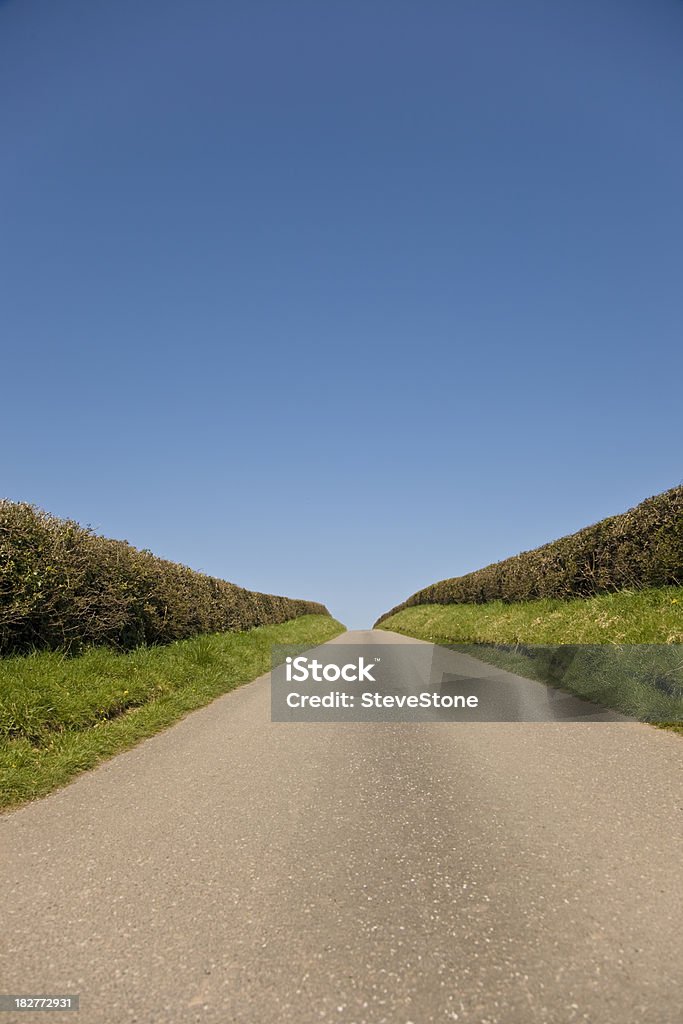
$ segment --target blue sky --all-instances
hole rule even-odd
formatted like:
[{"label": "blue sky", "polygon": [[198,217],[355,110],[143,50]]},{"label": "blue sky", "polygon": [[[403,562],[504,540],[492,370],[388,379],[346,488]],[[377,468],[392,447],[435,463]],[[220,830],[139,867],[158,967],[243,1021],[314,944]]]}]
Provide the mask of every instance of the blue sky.
[{"label": "blue sky", "polygon": [[253,588],[322,600],[350,627],[362,627],[417,588],[558,537],[681,482],[683,339],[681,240],[683,236],[683,3],[639,0],[461,0],[457,2],[222,0],[16,0],[0,4],[2,431],[0,490],[177,561]]}]

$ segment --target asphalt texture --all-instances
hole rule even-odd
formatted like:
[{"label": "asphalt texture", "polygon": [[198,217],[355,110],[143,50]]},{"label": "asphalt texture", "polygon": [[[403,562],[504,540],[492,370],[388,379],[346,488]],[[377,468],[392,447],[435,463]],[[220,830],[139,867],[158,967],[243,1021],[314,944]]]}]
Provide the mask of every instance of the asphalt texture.
[{"label": "asphalt texture", "polygon": [[[549,701],[538,683],[524,690],[526,702],[536,693],[544,710],[534,722],[271,723],[268,676],[236,690],[42,800],[2,816],[2,992],[14,994],[80,994],[80,1011],[66,1015],[66,1022],[235,1022],[239,1024],[425,1024],[455,1021],[465,1024],[679,1024],[683,1020],[681,910],[682,737],[630,721],[565,721],[566,703]],[[333,643],[386,645],[412,642],[391,633],[369,631],[344,634]],[[0,1022],[46,1020],[45,1012],[0,1013]],[[463,672],[455,654],[451,667],[455,678]]]}]

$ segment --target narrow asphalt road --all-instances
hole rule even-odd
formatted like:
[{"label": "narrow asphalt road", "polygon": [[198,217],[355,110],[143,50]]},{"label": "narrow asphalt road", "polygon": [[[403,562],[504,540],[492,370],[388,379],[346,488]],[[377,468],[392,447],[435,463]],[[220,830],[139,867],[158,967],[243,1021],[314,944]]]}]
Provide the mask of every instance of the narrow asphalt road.
[{"label": "narrow asphalt road", "polygon": [[[81,1010],[65,1019],[89,1022],[237,1022],[241,1024],[418,1024],[457,1021],[463,1024],[681,1024],[683,945],[681,937],[681,738],[638,723],[616,721],[501,723],[272,724],[268,676],[231,693],[47,798],[0,818],[2,850],[2,992],[15,994],[80,993]],[[410,643],[393,633],[348,633],[334,643]],[[1,1020],[31,1022],[35,1014],[9,1012]]]}]

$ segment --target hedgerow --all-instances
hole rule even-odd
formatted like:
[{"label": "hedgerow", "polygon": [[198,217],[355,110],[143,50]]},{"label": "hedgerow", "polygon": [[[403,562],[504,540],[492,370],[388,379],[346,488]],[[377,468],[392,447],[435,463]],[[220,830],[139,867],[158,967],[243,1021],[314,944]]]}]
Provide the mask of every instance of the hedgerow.
[{"label": "hedgerow", "polygon": [[378,623],[404,608],[422,604],[481,604],[496,600],[518,602],[544,598],[569,599],[625,590],[683,584],[683,485],[647,499],[625,513],[605,519],[573,534],[460,577],[446,579],[422,589],[381,617]]},{"label": "hedgerow", "polygon": [[0,654],[23,653],[39,649],[76,651],[90,645],[105,645],[126,650],[142,645],[162,644],[204,633],[247,630],[257,626],[280,623],[307,614],[330,614],[320,603],[254,592],[155,556],[150,551],[136,549],[126,542],[104,538],[70,520],[62,520],[31,505],[0,500]]}]

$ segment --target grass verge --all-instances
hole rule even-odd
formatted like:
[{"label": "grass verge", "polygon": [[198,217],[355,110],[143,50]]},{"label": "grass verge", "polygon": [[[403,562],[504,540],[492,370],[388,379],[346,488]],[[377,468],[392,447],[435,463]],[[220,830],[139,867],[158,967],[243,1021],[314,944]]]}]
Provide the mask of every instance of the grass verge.
[{"label": "grass verge", "polygon": [[[517,603],[492,602],[487,604],[419,605],[406,608],[385,620],[377,627],[443,645],[483,645],[468,652],[523,676],[545,682],[683,734],[683,703],[678,693],[683,680],[679,662],[683,640],[683,587],[669,587],[632,592],[623,592],[567,601],[548,599]],[[657,645],[648,656],[631,645]],[[612,645],[611,651],[600,651],[598,645]],[[664,645],[676,645],[667,651]],[[558,647],[566,651],[558,656]]]},{"label": "grass verge", "polygon": [[48,652],[0,660],[0,807],[6,808],[44,795],[76,775],[168,726],[187,713],[270,670],[271,644],[320,644],[344,632],[342,624],[325,615],[306,615],[279,625],[259,627],[246,632],[203,635],[165,646],[140,648],[124,655],[105,648],[91,648],[76,658]]}]

